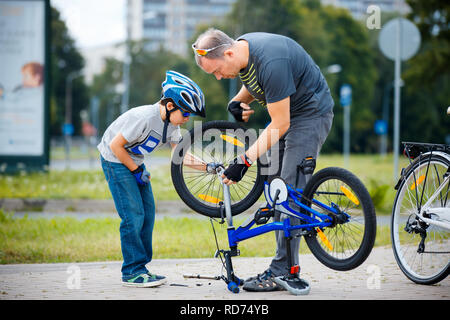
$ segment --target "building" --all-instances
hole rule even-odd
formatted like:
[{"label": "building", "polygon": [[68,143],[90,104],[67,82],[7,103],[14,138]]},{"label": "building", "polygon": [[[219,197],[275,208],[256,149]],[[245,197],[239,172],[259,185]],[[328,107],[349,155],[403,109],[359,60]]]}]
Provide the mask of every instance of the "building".
[{"label": "building", "polygon": [[[197,26],[201,24],[210,24],[215,20],[221,19],[231,11],[233,4],[238,0],[126,0],[127,33],[129,38],[136,41],[147,40],[146,49],[151,50],[158,50],[160,47],[183,56],[188,54],[189,42],[193,37]],[[408,12],[409,8],[404,0],[321,0],[322,5],[331,5],[348,9],[356,19],[364,18],[370,5],[378,5],[382,12],[399,12],[403,14]],[[82,51],[87,63],[86,70],[86,79],[91,83],[93,75],[102,72],[104,57],[109,56],[122,60],[126,56],[125,46],[121,43],[95,48],[83,49]]]},{"label": "building", "polygon": [[83,71],[86,83],[91,84],[95,75],[102,73],[104,70],[105,64],[105,60],[107,57],[111,57],[121,61],[123,61],[125,57],[126,52],[123,43],[118,43],[116,44],[104,45],[96,47],[84,48],[79,49],[85,60],[86,65]]},{"label": "building", "polygon": [[404,0],[321,0],[322,5],[331,5],[348,9],[352,15],[356,19],[361,19],[367,15],[367,9],[370,5],[374,5],[379,6],[381,12],[398,12],[402,14],[408,13],[410,9]]},{"label": "building", "polygon": [[226,14],[230,12],[233,4],[237,0],[128,0],[127,7],[127,25],[129,38],[133,40],[147,40],[146,47],[150,50],[156,50],[162,46],[167,50],[182,55],[186,55],[188,51],[188,41],[193,37],[196,27],[200,24],[210,23],[217,19],[223,18]]}]

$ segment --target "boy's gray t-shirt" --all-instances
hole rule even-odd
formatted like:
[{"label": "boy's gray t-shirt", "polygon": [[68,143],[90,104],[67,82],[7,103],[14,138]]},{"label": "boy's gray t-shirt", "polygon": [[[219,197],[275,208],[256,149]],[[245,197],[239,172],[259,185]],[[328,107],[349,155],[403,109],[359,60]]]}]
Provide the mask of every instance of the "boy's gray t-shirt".
[{"label": "boy's gray t-shirt", "polygon": [[300,116],[305,119],[317,117],[332,110],[334,103],[328,85],[319,68],[303,47],[293,40],[285,36],[260,32],[244,34],[236,40],[246,40],[249,45],[249,61],[247,67],[240,71],[240,77],[242,82],[255,99],[263,106],[290,97],[290,105],[291,117]]},{"label": "boy's gray t-shirt", "polygon": [[[137,165],[141,165],[144,160],[144,155],[152,152],[157,147],[161,145],[164,123],[161,117],[160,112],[159,103],[152,105],[147,105],[133,108],[122,114],[108,127],[103,136],[101,141],[97,147],[104,159],[111,162],[121,163],[111,150],[109,145],[115,136],[120,132],[128,143],[123,146]],[[167,142],[178,143],[181,138],[180,128],[169,123],[167,131]]]}]

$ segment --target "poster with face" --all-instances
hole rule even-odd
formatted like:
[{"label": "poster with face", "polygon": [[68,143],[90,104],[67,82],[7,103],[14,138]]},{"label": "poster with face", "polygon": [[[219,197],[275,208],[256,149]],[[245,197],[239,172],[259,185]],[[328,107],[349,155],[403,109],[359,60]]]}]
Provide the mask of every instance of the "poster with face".
[{"label": "poster with face", "polygon": [[41,156],[44,152],[44,115],[45,111],[44,90],[45,32],[45,1],[22,1],[0,0],[0,145],[0,156]]}]

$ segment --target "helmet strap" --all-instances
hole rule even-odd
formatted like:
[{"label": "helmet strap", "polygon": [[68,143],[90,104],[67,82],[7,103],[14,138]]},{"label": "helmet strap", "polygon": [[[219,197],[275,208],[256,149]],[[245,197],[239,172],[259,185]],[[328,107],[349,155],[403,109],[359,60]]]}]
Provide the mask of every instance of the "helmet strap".
[{"label": "helmet strap", "polygon": [[167,133],[168,125],[170,121],[170,116],[171,112],[175,110],[176,109],[168,110],[167,106],[167,102],[165,105],[166,118],[164,122],[163,133],[162,142],[163,144],[166,143],[167,139]]}]

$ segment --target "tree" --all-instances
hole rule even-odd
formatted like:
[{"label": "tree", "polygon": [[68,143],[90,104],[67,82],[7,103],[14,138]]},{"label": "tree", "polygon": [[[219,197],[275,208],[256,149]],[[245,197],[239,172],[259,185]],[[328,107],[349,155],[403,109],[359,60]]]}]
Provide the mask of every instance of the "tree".
[{"label": "tree", "polygon": [[[339,93],[341,85],[345,83],[352,85],[351,126],[351,152],[374,152],[372,140],[375,138],[373,132],[373,125],[376,118],[371,106],[377,74],[373,52],[369,43],[369,35],[367,29],[363,23],[354,19],[347,10],[329,6],[320,8],[320,16],[324,23],[324,27],[331,38],[327,45],[330,49],[330,57],[327,64],[339,64],[343,69],[336,77],[330,88],[335,102],[333,130],[331,131],[323,148],[324,152],[342,150],[343,114],[339,101]],[[330,75],[326,77],[330,79],[334,75]]]},{"label": "tree", "polygon": [[409,70],[407,75],[410,80],[428,84],[433,83],[437,80],[444,74],[450,74],[450,28],[449,30],[450,3],[445,0],[430,0],[426,1],[414,0],[406,0],[413,10],[408,16],[417,26],[421,34],[422,40],[422,50],[412,59],[411,64],[412,68]]},{"label": "tree", "polygon": [[[129,108],[155,103],[160,100],[162,88],[161,85],[165,78],[165,74],[167,70],[173,70],[186,75],[196,82],[202,89],[205,95],[207,120],[222,119],[226,116],[226,105],[227,97],[220,84],[215,81],[211,82],[210,76],[201,71],[195,64],[194,59],[185,59],[161,48],[157,51],[150,52],[145,50],[145,39],[144,41],[130,42],[131,61],[130,70],[129,101]],[[107,58],[104,71],[99,75],[95,76],[91,90],[91,94],[98,97],[100,100],[100,133],[104,131],[107,127],[116,117],[120,115],[120,105],[121,93],[117,88],[121,85],[123,68],[123,62],[113,58]],[[192,126],[191,120],[186,126]]]},{"label": "tree", "polygon": [[[352,151],[361,152],[374,150],[369,147],[368,139],[375,139],[372,128],[375,118],[371,105],[374,84],[377,76],[376,68],[374,64],[374,55],[370,47],[368,33],[364,25],[352,18],[347,10],[330,6],[322,7],[319,0],[272,0],[261,2],[252,2],[245,0],[238,0],[234,5],[232,12],[225,20],[223,30],[229,34],[236,36],[248,32],[261,31],[282,34],[292,38],[302,45],[322,70],[332,64],[341,64],[342,72],[337,75],[325,75],[335,102],[335,121],[331,132],[323,149],[326,152],[340,152],[342,148],[342,111],[339,105],[339,88],[344,83],[352,84],[353,90],[352,121]],[[256,114],[251,117],[250,126],[260,127],[268,121],[267,112],[259,112],[259,107],[255,106]]]},{"label": "tree", "polygon": [[445,143],[449,135],[450,117],[446,115],[446,110],[449,103],[450,81],[450,32],[449,27],[450,5],[449,1],[437,0],[422,1],[414,0],[406,0],[413,10],[408,17],[416,24],[421,34],[422,42],[421,48],[416,56],[406,63],[406,69],[404,73],[404,78],[406,85],[406,96],[404,100],[402,112],[402,139],[407,140],[412,140],[439,143]]},{"label": "tree", "polygon": [[[50,135],[57,135],[61,134],[63,124],[65,120],[66,78],[73,72],[80,72],[84,66],[84,60],[80,52],[76,49],[74,41],[69,34],[65,22],[61,19],[59,11],[52,7],[51,10],[51,79],[50,118]],[[88,102],[88,89],[81,76],[73,80],[72,89],[72,108],[73,122],[75,129],[75,135],[81,131],[79,112],[87,106]]]}]

